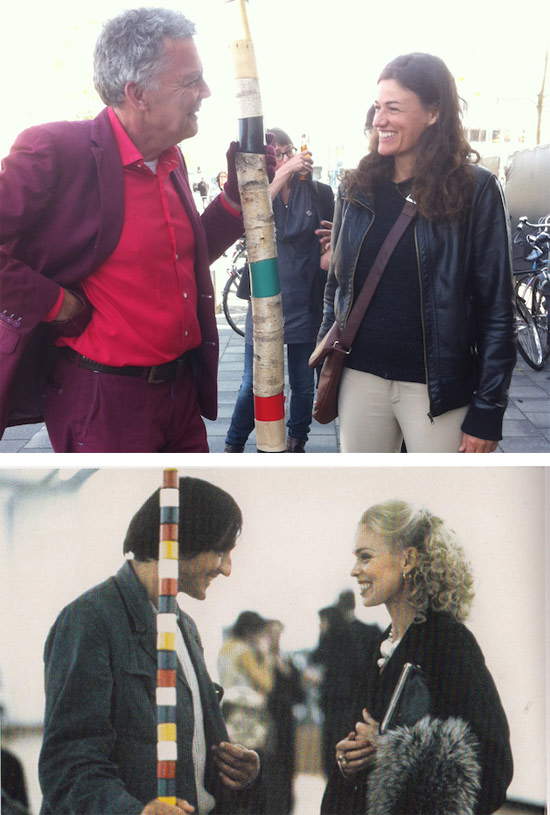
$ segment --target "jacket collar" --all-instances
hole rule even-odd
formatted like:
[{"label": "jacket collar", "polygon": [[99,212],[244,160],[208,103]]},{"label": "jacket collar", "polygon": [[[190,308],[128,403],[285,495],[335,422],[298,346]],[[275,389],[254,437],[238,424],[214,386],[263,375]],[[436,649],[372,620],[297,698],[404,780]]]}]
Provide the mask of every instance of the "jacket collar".
[{"label": "jacket collar", "polygon": [[155,637],[156,627],[154,614],[145,588],[135,573],[129,561],[126,561],[117,573],[114,579],[121,594],[128,611],[132,627],[138,634],[146,634],[151,633]]},{"label": "jacket collar", "polygon": [[374,201],[372,196],[360,190],[359,190],[349,194],[344,191],[343,196],[344,201],[348,201],[351,203],[355,203],[365,207],[370,210],[374,212]]},{"label": "jacket collar", "polygon": [[[156,622],[155,615],[145,588],[134,572],[130,563],[126,561],[116,574],[114,580],[126,606],[131,624],[138,636],[139,643],[152,659],[152,673],[156,667]],[[209,744],[217,743],[228,738],[223,721],[219,714],[216,694],[203,661],[202,653],[186,614],[178,610],[178,620],[198,681],[203,711],[206,736]],[[189,687],[178,659],[177,678],[189,691]]]},{"label": "jacket collar", "polygon": [[109,117],[108,108],[104,108],[91,122],[91,140],[97,147],[110,149],[112,145],[116,147],[116,142]]},{"label": "jacket collar", "polygon": [[122,164],[118,147],[109,118],[107,107],[91,122],[91,150],[96,162],[101,215],[99,232],[94,248],[92,268],[97,268],[114,250],[118,242],[122,228],[124,208],[124,195],[123,172]]}]

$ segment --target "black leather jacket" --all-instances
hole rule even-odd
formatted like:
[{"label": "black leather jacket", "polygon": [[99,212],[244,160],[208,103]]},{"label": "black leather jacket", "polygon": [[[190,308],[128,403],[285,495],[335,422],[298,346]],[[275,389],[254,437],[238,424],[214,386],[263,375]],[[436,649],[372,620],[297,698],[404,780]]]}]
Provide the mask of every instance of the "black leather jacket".
[{"label": "black leather jacket", "polygon": [[[507,393],[516,357],[509,223],[501,187],[495,176],[482,167],[472,166],[475,182],[473,201],[468,217],[464,221],[444,222],[430,221],[418,214],[414,227],[421,296],[426,373],[430,405],[430,418],[455,408],[470,405],[461,429],[466,433],[486,440],[499,440],[502,436],[502,419],[507,403]],[[373,202],[363,193],[354,193],[350,198],[340,191],[336,204],[332,236],[333,253],[324,296],[324,312],[318,340],[324,336],[335,319],[344,327],[353,303],[354,275],[361,246],[375,215]]]}]

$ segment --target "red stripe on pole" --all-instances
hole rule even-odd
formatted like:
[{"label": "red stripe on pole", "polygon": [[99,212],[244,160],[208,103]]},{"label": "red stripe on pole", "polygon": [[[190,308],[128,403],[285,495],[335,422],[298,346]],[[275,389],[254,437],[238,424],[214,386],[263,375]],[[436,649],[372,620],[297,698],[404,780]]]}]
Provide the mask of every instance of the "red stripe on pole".
[{"label": "red stripe on pole", "polygon": [[160,582],[160,588],[159,595],[168,595],[173,596],[177,595],[178,591],[177,584],[177,580],[173,578],[162,578]]},{"label": "red stripe on pole", "polygon": [[165,523],[160,525],[160,540],[178,540],[178,524],[169,523]]},{"label": "red stripe on pole", "polygon": [[166,468],[163,472],[163,488],[178,488],[178,469]]},{"label": "red stripe on pole", "polygon": [[176,687],[176,670],[163,669],[159,669],[157,672],[157,687]]},{"label": "red stripe on pole", "polygon": [[157,778],[176,778],[176,761],[158,761],[157,764]]},{"label": "red stripe on pole", "polygon": [[284,395],[282,393],[269,397],[260,397],[254,396],[254,404],[255,418],[260,421],[277,421],[284,418]]}]

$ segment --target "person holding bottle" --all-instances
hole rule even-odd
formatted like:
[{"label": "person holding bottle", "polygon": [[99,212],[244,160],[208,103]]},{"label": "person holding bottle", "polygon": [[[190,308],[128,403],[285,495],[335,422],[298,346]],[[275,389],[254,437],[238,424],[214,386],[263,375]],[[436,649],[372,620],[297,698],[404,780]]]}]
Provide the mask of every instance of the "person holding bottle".
[{"label": "person holding bottle", "polygon": [[[270,186],[277,237],[278,266],[281,289],[290,394],[287,447],[287,452],[304,452],[311,424],[314,392],[314,372],[308,366],[308,359],[313,350],[322,312],[322,296],[326,275],[322,268],[320,241],[315,231],[322,221],[332,221],[334,206],[334,198],[330,186],[312,180],[311,174],[313,163],[310,152],[297,152],[288,134],[276,127],[267,131],[273,137],[276,159],[275,176]],[[226,438],[225,452],[243,452],[247,440],[254,427],[253,388],[252,375],[253,357],[251,312],[249,308],[246,324],[244,374]]]}]

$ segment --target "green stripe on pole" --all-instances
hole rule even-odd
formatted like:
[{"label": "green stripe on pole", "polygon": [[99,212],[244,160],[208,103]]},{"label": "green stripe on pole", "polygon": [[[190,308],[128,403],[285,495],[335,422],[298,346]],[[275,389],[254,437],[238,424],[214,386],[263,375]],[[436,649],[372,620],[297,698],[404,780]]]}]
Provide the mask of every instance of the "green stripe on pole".
[{"label": "green stripe on pole", "polygon": [[270,297],[280,293],[280,286],[278,274],[278,270],[277,257],[250,263],[252,296],[258,298]]}]

